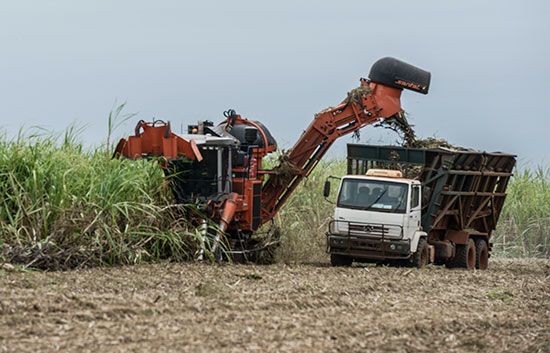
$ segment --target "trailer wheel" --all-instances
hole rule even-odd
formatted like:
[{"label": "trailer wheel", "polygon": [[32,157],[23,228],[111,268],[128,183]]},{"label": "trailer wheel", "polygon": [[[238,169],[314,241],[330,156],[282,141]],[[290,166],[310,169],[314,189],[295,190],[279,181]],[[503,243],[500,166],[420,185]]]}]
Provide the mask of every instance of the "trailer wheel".
[{"label": "trailer wheel", "polygon": [[488,268],[488,249],[487,242],[483,239],[475,239],[476,257],[476,263],[475,265],[476,269],[485,270]]},{"label": "trailer wheel", "polygon": [[449,268],[461,268],[474,269],[476,265],[476,245],[473,239],[469,239],[467,243],[463,245],[459,244],[455,245],[455,256],[450,259],[445,265]]},{"label": "trailer wheel", "polygon": [[351,257],[343,255],[335,254],[331,254],[330,261],[332,266],[339,267],[344,267],[342,266],[348,267],[352,265],[353,260]]},{"label": "trailer wheel", "polygon": [[427,242],[425,238],[421,238],[418,243],[417,250],[412,256],[411,259],[411,263],[414,267],[418,268],[422,268],[426,266],[428,262],[429,255]]}]

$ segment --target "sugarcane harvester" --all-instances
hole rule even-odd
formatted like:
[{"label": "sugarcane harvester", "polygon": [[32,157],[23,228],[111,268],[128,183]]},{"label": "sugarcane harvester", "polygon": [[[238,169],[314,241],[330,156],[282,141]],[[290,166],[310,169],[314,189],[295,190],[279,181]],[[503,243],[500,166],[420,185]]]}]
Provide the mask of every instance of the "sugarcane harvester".
[{"label": "sugarcane harvester", "polygon": [[202,121],[195,125],[190,125],[186,134],[181,136],[173,133],[169,122],[158,121],[148,122],[141,121],[137,124],[134,135],[126,139],[121,139],[116,148],[115,155],[133,159],[152,157],[162,157],[161,165],[170,183],[176,202],[184,204],[197,203],[208,220],[219,226],[211,249],[215,254],[221,240],[226,240],[236,254],[252,250],[253,235],[261,226],[272,220],[302,180],[308,176],[330,147],[338,138],[353,133],[366,126],[403,113],[399,99],[404,88],[427,95],[430,82],[430,73],[394,58],[384,58],[377,61],[371,68],[368,79],[360,79],[360,87],[353,89],[342,103],[319,112],[295,144],[293,148],[279,157],[279,165],[271,169],[264,168],[264,157],[277,150],[277,143],[267,128],[260,122],[244,118],[233,110],[224,111],[225,120],[215,126],[211,121]]}]

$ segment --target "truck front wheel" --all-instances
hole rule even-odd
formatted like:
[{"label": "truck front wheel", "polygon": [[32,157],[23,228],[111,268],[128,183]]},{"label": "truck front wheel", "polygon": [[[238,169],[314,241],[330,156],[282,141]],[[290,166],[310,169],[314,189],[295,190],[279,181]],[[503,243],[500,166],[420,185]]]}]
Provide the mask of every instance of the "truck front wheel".
[{"label": "truck front wheel", "polygon": [[425,267],[428,263],[429,253],[427,242],[425,238],[421,238],[418,243],[417,250],[412,256],[411,259],[411,265],[417,268],[421,268]]},{"label": "truck front wheel", "polygon": [[345,266],[348,267],[352,265],[353,260],[351,257],[343,255],[335,254],[331,254],[330,258],[331,264],[332,266],[339,267]]},{"label": "truck front wheel", "polygon": [[465,245],[459,244],[455,245],[455,256],[450,259],[446,264],[447,267],[452,268],[461,268],[474,269],[476,265],[476,245],[473,239],[468,239],[468,241]]},{"label": "truck front wheel", "polygon": [[488,249],[487,242],[483,239],[475,239],[476,257],[476,263],[475,265],[476,269],[485,270],[488,268]]}]

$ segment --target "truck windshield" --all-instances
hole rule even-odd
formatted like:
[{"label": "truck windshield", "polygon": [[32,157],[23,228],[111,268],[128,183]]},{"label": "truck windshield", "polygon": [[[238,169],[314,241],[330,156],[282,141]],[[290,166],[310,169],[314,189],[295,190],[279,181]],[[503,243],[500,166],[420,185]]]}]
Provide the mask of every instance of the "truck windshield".
[{"label": "truck windshield", "polygon": [[343,180],[337,204],[338,207],[384,212],[393,213],[405,213],[407,204],[408,184],[386,181],[347,178]]}]

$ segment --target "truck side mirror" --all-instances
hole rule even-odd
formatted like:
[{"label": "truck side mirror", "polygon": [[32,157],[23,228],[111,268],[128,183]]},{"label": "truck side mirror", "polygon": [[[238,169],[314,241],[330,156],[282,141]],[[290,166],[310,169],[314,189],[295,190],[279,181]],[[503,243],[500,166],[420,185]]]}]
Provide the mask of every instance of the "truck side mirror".
[{"label": "truck side mirror", "polygon": [[330,195],[330,181],[326,180],[324,185],[323,194],[325,198],[329,197]]}]

